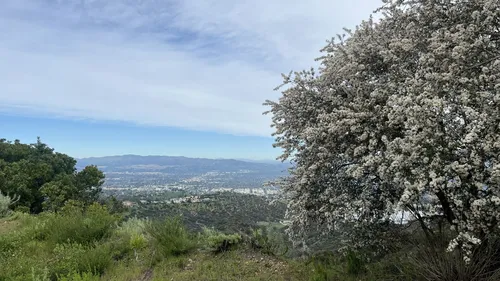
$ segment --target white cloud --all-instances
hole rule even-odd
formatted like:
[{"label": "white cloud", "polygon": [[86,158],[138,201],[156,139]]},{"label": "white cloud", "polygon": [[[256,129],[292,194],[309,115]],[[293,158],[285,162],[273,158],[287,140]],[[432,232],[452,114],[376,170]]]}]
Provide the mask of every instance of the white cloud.
[{"label": "white cloud", "polygon": [[341,31],[342,26],[353,26],[367,17],[378,4],[367,0],[339,1],[303,1],[293,4],[288,1],[171,1],[149,0],[137,1],[117,0],[69,1],[43,0],[5,0],[0,3],[0,109],[30,114],[47,114],[63,117],[127,121],[141,124],[178,127],[234,134],[267,136],[271,133],[269,117],[261,114],[267,109],[261,106],[265,99],[278,97],[272,89],[281,82],[280,72],[287,72],[292,69],[298,70],[312,66],[326,39]]}]

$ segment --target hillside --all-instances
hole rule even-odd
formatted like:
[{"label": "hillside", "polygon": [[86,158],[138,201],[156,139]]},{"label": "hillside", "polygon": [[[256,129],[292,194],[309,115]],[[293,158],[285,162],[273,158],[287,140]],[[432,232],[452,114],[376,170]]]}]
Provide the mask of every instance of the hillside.
[{"label": "hillside", "polygon": [[[95,204],[84,210],[74,206],[69,206],[59,213],[46,213],[40,216],[29,215],[17,212],[5,218],[0,218],[0,281],[150,281],[173,280],[214,281],[226,280],[253,281],[277,281],[380,280],[420,280],[418,279],[406,279],[401,274],[404,268],[396,270],[389,268],[391,260],[367,265],[367,273],[361,274],[355,269],[363,266],[338,257],[329,256],[305,259],[292,259],[286,256],[289,245],[282,233],[263,227],[256,231],[238,234],[224,233],[211,229],[204,229],[200,232],[192,232],[186,229],[180,220],[172,217],[162,221],[153,221],[135,218],[124,220],[121,215],[108,213],[105,207]],[[398,266],[405,265],[399,261]]]}]

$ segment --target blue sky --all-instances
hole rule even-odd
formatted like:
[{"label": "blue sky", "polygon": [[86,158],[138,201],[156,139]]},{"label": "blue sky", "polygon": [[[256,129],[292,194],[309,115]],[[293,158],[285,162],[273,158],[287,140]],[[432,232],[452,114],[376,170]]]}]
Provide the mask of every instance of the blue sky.
[{"label": "blue sky", "polygon": [[272,89],[281,83],[281,73],[317,66],[314,60],[327,39],[342,31],[342,27],[353,27],[368,16],[380,3],[372,0],[313,0],[309,1],[217,0],[1,0],[0,6],[0,137],[31,142],[38,136],[57,150],[78,157],[127,154],[158,155],[180,155],[197,157],[271,159],[280,153],[272,147],[270,116],[263,116],[263,101],[280,97]]}]

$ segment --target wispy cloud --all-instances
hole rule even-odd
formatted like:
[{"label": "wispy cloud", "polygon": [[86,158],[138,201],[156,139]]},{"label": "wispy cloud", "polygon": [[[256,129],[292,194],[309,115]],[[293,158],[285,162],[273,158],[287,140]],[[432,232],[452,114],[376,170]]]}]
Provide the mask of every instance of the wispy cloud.
[{"label": "wispy cloud", "polygon": [[261,105],[265,99],[276,98],[277,94],[271,90],[281,82],[280,73],[311,67],[325,40],[339,32],[343,26],[352,27],[371,13],[378,3],[372,0],[353,0],[273,1],[256,0],[252,1],[208,0],[202,1],[156,0],[2,0],[0,6],[0,109],[25,114],[48,114],[68,118],[80,118],[127,121],[141,124],[178,127],[242,135],[269,136],[269,117],[261,114],[265,109]]}]

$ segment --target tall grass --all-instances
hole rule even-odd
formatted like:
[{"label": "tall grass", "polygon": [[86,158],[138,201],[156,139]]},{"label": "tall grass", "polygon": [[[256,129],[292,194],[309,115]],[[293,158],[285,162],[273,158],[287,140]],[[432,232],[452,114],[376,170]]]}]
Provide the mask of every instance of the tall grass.
[{"label": "tall grass", "polygon": [[47,215],[43,227],[39,229],[37,235],[39,239],[50,241],[55,244],[68,243],[73,243],[89,245],[109,236],[119,218],[110,214],[105,207],[96,203],[91,205],[85,210],[78,208],[71,208],[62,213],[51,213]]},{"label": "tall grass", "polygon": [[146,227],[147,232],[152,239],[155,248],[165,257],[172,256],[176,256],[187,253],[195,248],[197,243],[194,238],[185,227],[180,217],[171,217],[173,218],[168,218],[163,221],[156,221],[148,223]]},{"label": "tall grass", "polygon": [[418,245],[415,253],[411,258],[413,264],[417,269],[418,274],[423,280],[434,281],[496,281],[500,280],[500,239],[496,238],[490,238],[482,245],[476,248],[472,255],[470,262],[466,263],[463,255],[460,251],[446,252],[445,248],[442,243],[436,243],[429,242]]}]

